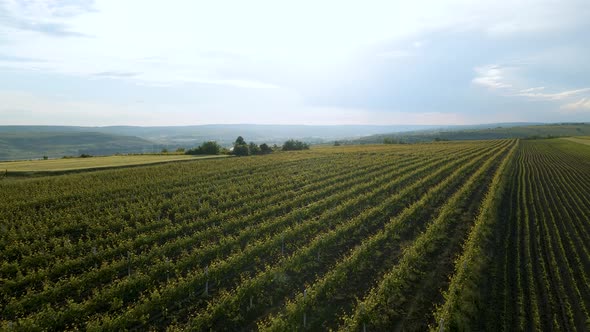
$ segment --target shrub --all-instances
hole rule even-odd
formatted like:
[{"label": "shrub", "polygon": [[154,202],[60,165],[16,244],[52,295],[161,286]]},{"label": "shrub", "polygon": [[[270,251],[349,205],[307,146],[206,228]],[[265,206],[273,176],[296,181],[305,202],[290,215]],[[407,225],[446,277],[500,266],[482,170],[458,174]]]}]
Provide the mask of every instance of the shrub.
[{"label": "shrub", "polygon": [[248,145],[244,144],[235,144],[232,153],[237,156],[248,156],[249,154],[249,149]]},{"label": "shrub", "polygon": [[185,152],[185,154],[192,155],[216,155],[220,153],[221,147],[221,146],[214,141],[209,141],[201,144],[198,148],[190,149]]},{"label": "shrub", "polygon": [[283,151],[302,150],[309,149],[309,144],[296,140],[291,139],[291,140],[286,141],[283,145],[282,149]]}]

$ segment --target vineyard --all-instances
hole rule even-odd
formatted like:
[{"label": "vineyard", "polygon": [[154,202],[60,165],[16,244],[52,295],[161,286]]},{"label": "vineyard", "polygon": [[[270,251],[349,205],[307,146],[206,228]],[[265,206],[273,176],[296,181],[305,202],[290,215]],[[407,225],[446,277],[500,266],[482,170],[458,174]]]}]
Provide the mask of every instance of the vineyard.
[{"label": "vineyard", "polygon": [[570,141],[554,140],[500,140],[419,144],[330,147],[260,156],[205,160],[31,178],[7,178],[0,180],[0,322],[1,330],[240,330],[291,331],[300,330],[393,331],[416,330],[587,330],[590,326],[590,147]]},{"label": "vineyard", "polygon": [[[586,331],[590,329],[590,253],[590,147],[562,140],[541,140],[536,141],[521,141],[506,179],[507,188],[499,206],[499,222],[481,226],[480,235],[474,239],[464,254],[447,295],[447,308],[440,310],[439,317],[469,330],[493,330]],[[485,291],[475,291],[479,287]]]}]

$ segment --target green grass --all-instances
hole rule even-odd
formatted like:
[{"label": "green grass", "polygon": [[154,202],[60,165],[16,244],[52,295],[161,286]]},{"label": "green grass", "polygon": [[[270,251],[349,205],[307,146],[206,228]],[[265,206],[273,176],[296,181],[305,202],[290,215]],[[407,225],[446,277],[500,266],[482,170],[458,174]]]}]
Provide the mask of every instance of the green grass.
[{"label": "green grass", "polygon": [[571,137],[565,138],[563,139],[578,143],[588,145],[590,145],[590,136],[582,136],[580,137]]},{"label": "green grass", "polygon": [[0,162],[0,170],[6,170],[9,172],[49,172],[68,171],[86,169],[119,167],[137,165],[152,164],[156,163],[200,159],[206,159],[224,157],[228,156],[201,156],[179,155],[131,155],[129,156],[108,156],[102,157],[80,158],[57,159],[43,160],[18,161],[10,162]]}]

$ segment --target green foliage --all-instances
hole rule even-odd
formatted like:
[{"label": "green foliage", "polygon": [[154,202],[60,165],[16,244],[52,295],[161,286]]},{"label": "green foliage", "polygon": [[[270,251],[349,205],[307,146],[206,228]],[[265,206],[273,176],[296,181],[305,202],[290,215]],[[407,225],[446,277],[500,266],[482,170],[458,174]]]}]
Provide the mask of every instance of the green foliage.
[{"label": "green foliage", "polygon": [[234,143],[232,153],[233,154],[237,156],[246,156],[250,155],[250,149],[248,145],[242,136],[238,136],[238,137]]},{"label": "green foliage", "polygon": [[265,143],[264,143],[260,145],[260,153],[263,154],[268,154],[273,152],[272,148],[270,147]]},{"label": "green foliage", "polygon": [[284,151],[303,150],[309,149],[309,144],[296,140],[290,139],[283,144],[282,149]]},{"label": "green foliage", "polygon": [[209,142],[205,142],[200,146],[200,150],[201,150],[203,154],[214,155],[215,155],[219,154],[220,150],[221,147],[214,141],[207,141]]},{"label": "green foliage", "polygon": [[[436,144],[318,147],[304,153],[274,153],[263,157],[215,159],[45,177],[1,180],[0,189],[0,329],[33,330],[267,330],[274,331],[325,330],[376,331],[437,329],[438,308],[446,313],[442,330],[560,330],[583,330],[587,287],[588,198],[590,146],[559,140],[520,141],[506,140]],[[501,183],[516,190],[497,196]],[[507,168],[520,171],[509,173],[509,182],[501,182]],[[494,218],[497,209],[511,218]],[[259,145],[260,152],[270,149],[267,144]],[[501,278],[494,287],[488,283],[496,278]]]},{"label": "green foliage", "polygon": [[[468,223],[475,217],[473,207],[477,207],[485,186],[494,177],[495,166],[508,157],[508,152],[516,142],[512,142],[485,154],[484,160],[474,172],[467,172],[457,168],[456,172],[463,173],[464,180],[460,188],[451,195],[425,230],[405,249],[399,262],[385,275],[376,288],[372,289],[350,317],[345,318],[344,329],[349,330],[358,330],[366,323],[371,330],[389,330],[397,320],[409,318],[403,315],[404,311],[414,300],[418,301],[428,289],[436,295],[439,291],[436,287],[432,288],[420,289],[419,286],[428,282],[427,277],[429,271],[436,267],[443,276],[438,275],[439,280],[446,281],[445,272],[452,269],[452,264],[447,264],[453,256],[441,248],[454,248],[461,240],[463,236],[458,236],[469,229]],[[423,331],[426,327],[423,313],[420,317],[413,317],[414,325],[406,324],[406,329]],[[474,204],[473,194],[477,194]]]},{"label": "green foliage", "polygon": [[503,196],[507,186],[509,169],[513,164],[513,156],[519,145],[515,145],[500,165],[485,197],[476,220],[467,240],[463,247],[463,253],[455,262],[455,270],[448,289],[444,294],[446,302],[435,311],[434,316],[438,326],[431,329],[434,331],[448,327],[452,329],[465,331],[478,329],[479,317],[473,313],[479,308],[483,306],[483,287],[484,274],[491,269],[490,253],[494,251],[489,248],[495,228],[500,227],[496,224],[500,221],[499,213]]},{"label": "green foliage", "polygon": [[[394,195],[390,196],[383,203],[384,207],[397,210],[396,216],[384,224],[385,231],[366,238],[337,265],[307,289],[307,297],[303,300],[302,293],[298,295],[295,302],[290,303],[282,314],[272,317],[261,328],[275,331],[300,329],[300,318],[305,311],[312,312],[321,318],[310,322],[309,328],[314,330],[324,326],[325,320],[334,321],[336,313],[330,310],[330,297],[335,293],[353,302],[356,296],[355,289],[366,289],[366,280],[369,276],[379,274],[383,267],[384,263],[400,244],[400,234],[409,234],[410,230],[417,228],[418,224],[412,221],[424,219],[435,214],[440,205],[445,201],[446,195],[454,191],[460,185],[466,174],[465,170],[473,170],[481,159],[469,154],[461,156],[449,155],[443,166],[435,162],[422,170],[427,174],[422,180],[405,187]],[[375,223],[379,223],[380,217],[370,213],[366,215]],[[415,196],[417,191],[425,194],[419,201],[408,197]],[[376,210],[371,213],[380,214],[384,212]]]},{"label": "green foliage", "polygon": [[252,142],[248,145],[249,154],[250,153],[252,155],[256,155],[261,154],[261,150],[259,146]]},{"label": "green foliage", "polygon": [[242,136],[239,136],[235,141],[232,153],[237,156],[259,155],[272,153],[270,152],[274,151],[265,143],[259,146],[253,142],[246,144]]},{"label": "green foliage", "polygon": [[198,147],[194,149],[190,149],[185,152],[185,154],[192,155],[215,155],[220,154],[221,148],[221,146],[214,141],[210,141],[202,143],[199,147]]},{"label": "green foliage", "polygon": [[251,153],[247,144],[235,144],[233,148],[232,154],[236,155],[237,156],[247,156]]},{"label": "green foliage", "polygon": [[236,145],[245,145],[246,143],[243,137],[242,136],[238,136],[235,142],[233,143]]}]

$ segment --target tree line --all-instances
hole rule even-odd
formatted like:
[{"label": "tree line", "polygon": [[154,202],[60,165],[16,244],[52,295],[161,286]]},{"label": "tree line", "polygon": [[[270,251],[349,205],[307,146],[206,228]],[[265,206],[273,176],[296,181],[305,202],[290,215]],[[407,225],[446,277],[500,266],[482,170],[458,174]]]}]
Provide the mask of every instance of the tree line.
[{"label": "tree line", "polygon": [[278,150],[286,151],[305,150],[309,149],[309,144],[307,143],[292,139],[288,140],[280,147],[275,144],[272,147],[265,143],[259,145],[253,142],[247,143],[242,136],[238,136],[230,149],[223,147],[214,141],[208,141],[203,143],[199,146],[185,151],[185,154],[190,155],[208,155],[229,154],[238,156],[259,155],[271,154],[274,151],[280,151]]}]

